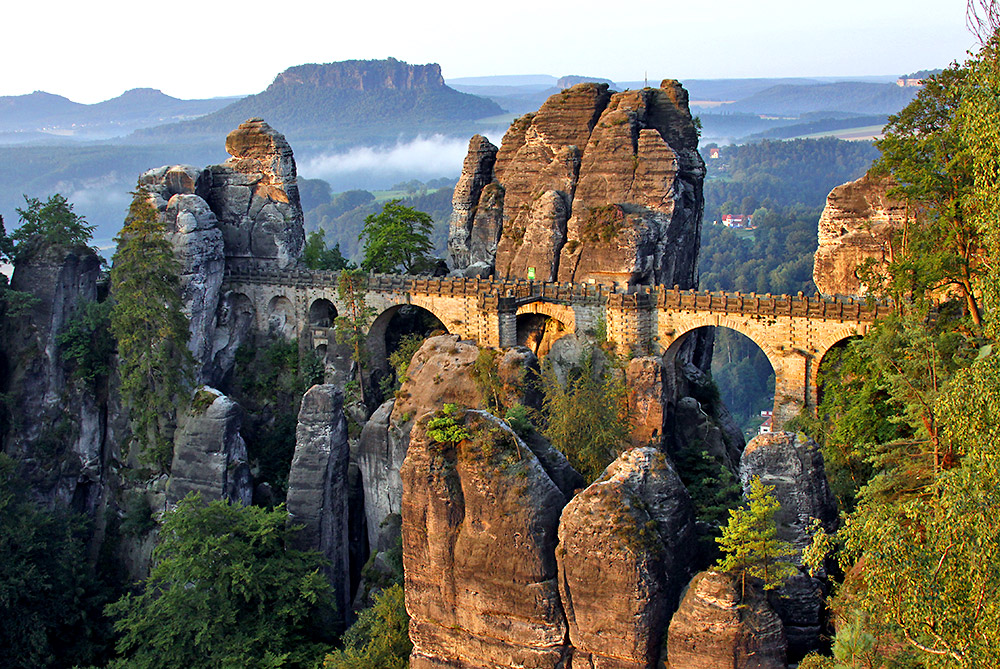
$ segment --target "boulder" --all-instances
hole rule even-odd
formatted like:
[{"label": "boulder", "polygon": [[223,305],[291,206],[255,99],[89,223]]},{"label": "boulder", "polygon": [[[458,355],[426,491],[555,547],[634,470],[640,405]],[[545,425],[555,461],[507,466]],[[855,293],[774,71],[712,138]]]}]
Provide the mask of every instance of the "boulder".
[{"label": "boulder", "polygon": [[333,628],[342,629],[346,626],[351,599],[348,524],[348,505],[349,483],[348,471],[349,451],[346,421],[343,410],[343,393],[340,388],[328,384],[312,386],[303,396],[296,429],[296,444],[288,479],[287,506],[292,522],[304,526],[296,537],[302,549],[319,551],[331,563],[325,569],[332,587],[336,610]]},{"label": "boulder", "polygon": [[530,449],[494,417],[483,411],[469,411],[452,419],[471,437],[456,443],[437,443],[427,425],[432,413],[425,414],[415,424],[401,473],[404,489],[402,523],[406,602],[410,618],[410,636],[414,646],[409,662],[413,669],[448,667],[478,668],[514,666],[536,668],[562,666],[567,659],[566,625],[559,599],[555,554],[556,530],[564,499]]},{"label": "boulder", "polygon": [[695,548],[693,510],[686,489],[662,452],[649,447],[628,450],[607,468],[601,477],[571,500],[564,509],[559,523],[557,555],[560,593],[568,623],[574,661],[589,667],[652,668],[660,654],[663,633],[689,575]]},{"label": "boulder", "polygon": [[227,137],[226,148],[232,157],[223,164],[208,167],[211,177],[206,199],[217,216],[224,240],[226,258],[246,258],[283,268],[294,265],[301,256],[305,240],[302,211],[298,192],[296,167],[292,151],[284,136],[257,117],[243,123]]},{"label": "boulder", "polygon": [[99,256],[86,246],[71,247],[28,241],[16,264],[11,281],[11,289],[29,293],[34,299],[21,314],[5,313],[1,342],[7,395],[5,416],[0,419],[4,452],[21,461],[23,476],[27,478],[33,495],[46,506],[68,506],[93,516],[98,510],[105,483],[106,457],[113,449],[108,433],[106,393],[90,384],[74,382],[71,369],[56,338],[84,305],[98,300]]},{"label": "boulder", "polygon": [[786,643],[781,621],[761,593],[749,586],[744,596],[740,581],[727,574],[714,571],[706,571],[698,574],[692,579],[677,611],[671,619],[668,634],[668,658],[670,669],[786,669]]},{"label": "boulder", "polygon": [[819,221],[818,236],[819,245],[814,258],[813,279],[819,291],[826,295],[865,295],[868,291],[858,275],[858,269],[868,261],[874,261],[876,270],[891,258],[891,236],[903,226],[907,218],[906,204],[893,199],[887,194],[892,185],[888,179],[866,175],[861,178],[834,188],[827,197],[826,205]]},{"label": "boulder", "polygon": [[[828,532],[833,532],[837,525],[837,505],[828,484],[822,455],[816,443],[804,435],[787,432],[777,432],[757,436],[748,443],[740,463],[740,477],[746,492],[753,477],[759,477],[763,484],[774,487],[773,494],[781,506],[776,518],[778,538],[791,543],[797,551],[792,561],[801,567],[801,552],[810,544],[813,519],[817,519]],[[824,600],[827,589],[825,574],[813,579],[804,570],[794,576],[772,596],[772,604],[784,623],[791,659],[795,660],[818,648],[826,620]]]},{"label": "boulder", "polygon": [[253,487],[245,444],[239,432],[244,414],[238,404],[214,388],[202,387],[195,392],[188,410],[178,417],[178,425],[174,435],[174,449],[167,494],[167,504],[173,506],[190,492],[200,493],[205,502],[223,499],[249,506],[252,500]]}]

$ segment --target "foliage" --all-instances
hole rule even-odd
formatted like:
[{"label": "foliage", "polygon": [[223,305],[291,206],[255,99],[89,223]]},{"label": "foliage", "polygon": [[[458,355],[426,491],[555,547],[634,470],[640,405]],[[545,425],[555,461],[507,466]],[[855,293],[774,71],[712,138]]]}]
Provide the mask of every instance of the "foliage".
[{"label": "foliage", "polygon": [[388,384],[383,389],[383,398],[387,398],[408,380],[407,371],[413,357],[426,339],[424,335],[415,332],[403,336],[397,347],[388,357],[389,365],[393,373],[382,380]]},{"label": "foliage", "polygon": [[345,648],[327,655],[323,664],[324,669],[403,669],[408,666],[408,660],[412,645],[408,634],[409,620],[404,603],[404,591],[402,585],[396,584],[376,595],[373,606],[361,612],[357,620],[344,634]]},{"label": "foliage", "polygon": [[895,184],[890,193],[906,201],[911,215],[893,243],[892,261],[888,264],[881,288],[893,297],[923,297],[932,291],[950,288],[959,291],[975,324],[980,322],[980,308],[975,286],[982,271],[982,239],[970,215],[968,194],[973,188],[972,153],[964,140],[957,115],[968,76],[968,68],[954,65],[935,76],[928,78],[912,103],[890,119],[877,145],[882,153],[873,173],[890,175]]},{"label": "foliage", "polygon": [[[179,292],[179,263],[169,242],[164,238],[165,226],[142,188],[135,192],[123,229],[115,239],[118,245],[111,272],[111,290],[114,301],[111,313],[111,331],[117,343],[122,401],[127,410],[132,430],[132,442],[140,447],[140,458],[165,470],[169,468],[172,454],[172,430],[178,405],[188,397],[187,388],[191,380],[193,359],[186,345],[190,335]],[[123,454],[128,452],[128,444],[123,444]]]},{"label": "foliage", "polygon": [[127,595],[107,607],[108,614],[117,618],[114,629],[121,635],[116,645],[120,659],[111,666],[148,668],[199,667],[311,667],[324,650],[309,625],[329,603],[329,585],[320,570],[324,562],[319,554],[291,548],[297,529],[289,524],[289,516],[283,506],[270,511],[255,507],[243,507],[219,500],[206,505],[198,495],[190,494],[164,516],[160,543],[154,551],[154,566],[140,593]]},{"label": "foliage", "polygon": [[247,412],[241,431],[247,446],[247,455],[252,465],[255,481],[268,483],[279,499],[283,499],[287,488],[288,474],[295,446],[295,433],[301,398],[308,388],[323,381],[323,368],[314,351],[300,353],[297,342],[280,339],[272,339],[257,345],[249,341],[240,346],[236,355],[236,367],[243,372],[234,376],[232,392],[233,397]]},{"label": "foliage", "polygon": [[741,578],[743,591],[745,595],[747,576],[761,580],[765,591],[781,587],[787,579],[797,571],[787,559],[795,554],[794,548],[788,543],[778,539],[775,515],[781,506],[772,494],[774,486],[766,486],[755,476],[751,482],[747,501],[743,506],[730,511],[730,519],[717,541],[724,555],[717,565],[723,571],[735,573]]},{"label": "foliage", "polygon": [[[708,453],[703,444],[692,441],[683,444],[675,456],[677,471],[691,498],[696,518],[715,530],[725,523],[731,510],[740,504],[742,489],[738,479],[723,463]],[[715,541],[710,541],[710,548],[715,549]],[[719,536],[716,530],[709,538]]]},{"label": "foliage", "polygon": [[504,416],[504,419],[517,435],[523,438],[532,431],[534,427],[530,419],[531,415],[531,411],[522,404],[518,403],[508,409]]},{"label": "foliage", "polygon": [[456,404],[445,403],[439,412],[427,421],[427,434],[434,442],[445,445],[455,445],[472,437],[469,433],[458,421],[463,419],[464,413]]},{"label": "foliage", "polygon": [[481,348],[477,354],[477,358],[472,367],[471,374],[484,403],[489,410],[496,412],[502,411],[502,383],[499,376],[498,366],[500,355],[497,350],[490,348]]},{"label": "foliage", "polygon": [[433,262],[430,253],[434,248],[429,238],[433,230],[433,219],[427,214],[401,204],[399,200],[390,200],[384,204],[381,212],[367,216],[359,238],[364,238],[364,257],[361,266],[365,271],[387,273],[401,271],[407,274],[415,274],[429,270]]},{"label": "foliage", "polygon": [[303,253],[302,260],[309,269],[329,271],[337,271],[352,267],[351,263],[342,256],[339,243],[329,250],[326,246],[323,233],[318,231],[314,231],[308,234]]},{"label": "foliage", "polygon": [[720,398],[747,435],[754,434],[761,421],[760,412],[773,408],[774,386],[774,372],[766,355],[755,342],[735,331],[720,326],[714,330],[714,341],[712,359],[712,378],[718,389]]},{"label": "foliage", "polygon": [[64,196],[56,193],[43,202],[36,198],[24,197],[27,207],[16,209],[22,224],[11,234],[11,239],[16,245],[14,251],[15,260],[22,260],[27,252],[29,242],[38,241],[66,246],[87,245],[96,226],[87,224],[84,217],[73,212],[73,207]]},{"label": "foliage", "polygon": [[60,347],[63,358],[71,363],[73,378],[83,383],[94,384],[98,379],[107,377],[110,371],[110,360],[115,351],[115,342],[110,330],[110,319],[112,303],[106,299],[104,302],[80,301],[73,316],[67,320],[61,332],[57,334],[56,340]]},{"label": "foliage", "polygon": [[365,399],[364,376],[368,362],[367,339],[367,329],[375,315],[375,310],[366,303],[367,276],[360,270],[344,269],[338,277],[338,297],[346,306],[345,312],[335,319],[335,335],[338,343],[350,347],[357,369],[357,379],[361,402]]},{"label": "foliage", "polygon": [[631,431],[628,414],[627,391],[622,374],[613,372],[606,364],[602,370],[595,369],[593,354],[587,354],[578,369],[572,370],[565,384],[560,383],[551,365],[546,365],[541,376],[541,388],[543,392],[543,410],[547,425],[543,432],[552,444],[566,456],[572,466],[590,483],[597,479],[605,469],[630,443]]},{"label": "foliage", "polygon": [[86,538],[89,531],[83,519],[60,511],[46,511],[30,501],[27,486],[19,475],[15,461],[0,453],[0,614],[4,623],[0,626],[0,667],[25,668],[68,666],[96,661],[104,649],[110,630],[106,630],[99,613],[105,601],[103,591],[88,569]]}]

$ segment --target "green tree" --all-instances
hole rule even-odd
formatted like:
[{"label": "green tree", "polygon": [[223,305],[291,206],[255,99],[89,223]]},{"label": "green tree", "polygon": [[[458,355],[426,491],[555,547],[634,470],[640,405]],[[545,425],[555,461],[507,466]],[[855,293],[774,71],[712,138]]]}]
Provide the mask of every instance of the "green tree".
[{"label": "green tree", "polygon": [[319,231],[309,233],[303,252],[303,261],[308,268],[314,270],[337,271],[351,267],[351,263],[342,255],[339,242],[331,249],[327,249],[323,233]]},{"label": "green tree", "polygon": [[103,302],[86,301],[80,303],[72,318],[66,322],[62,331],[57,334],[57,343],[60,345],[62,356],[72,364],[72,376],[83,383],[95,384],[98,379],[107,377],[110,371],[111,358],[115,349],[115,342],[110,330],[110,316],[112,304],[108,299]]},{"label": "green tree", "polygon": [[363,402],[365,396],[364,375],[368,362],[367,339],[367,331],[376,311],[366,303],[367,277],[363,271],[344,269],[338,277],[338,297],[346,306],[345,313],[335,319],[335,335],[338,343],[350,346],[357,370],[356,377],[357,389]]},{"label": "green tree", "polygon": [[154,551],[154,566],[140,594],[129,594],[107,607],[107,614],[116,617],[115,630],[121,635],[116,645],[120,659],[111,666],[150,669],[240,667],[261,668],[314,666],[327,647],[318,641],[312,624],[329,604],[329,585],[320,571],[324,561],[319,554],[291,548],[297,528],[289,524],[289,515],[282,505],[270,511],[257,507],[244,507],[219,500],[206,505],[197,494],[190,494],[164,516],[160,534],[161,542]]},{"label": "green tree", "polygon": [[385,203],[381,212],[367,216],[359,240],[364,238],[364,257],[361,266],[365,271],[387,273],[401,271],[407,274],[414,274],[430,269],[433,261],[430,254],[434,247],[429,238],[433,231],[433,220],[428,214],[400,204],[400,200],[391,200]]},{"label": "green tree", "polygon": [[627,391],[622,375],[612,373],[609,364],[599,371],[595,370],[594,355],[587,355],[579,368],[570,373],[565,384],[560,383],[551,365],[547,365],[542,374],[543,408],[548,425],[543,432],[553,445],[565,455],[571,464],[589,483],[597,479],[608,465],[630,444],[631,428],[628,413]]},{"label": "green tree", "polygon": [[774,487],[762,484],[758,476],[753,478],[746,503],[740,507],[730,511],[730,519],[717,540],[723,553],[717,567],[723,571],[737,574],[741,580],[743,593],[745,597],[747,577],[761,579],[765,590],[781,587],[788,578],[796,573],[796,568],[786,559],[795,555],[795,550],[790,544],[777,538],[775,516],[781,506],[772,494]]},{"label": "green tree", "polygon": [[66,246],[87,245],[96,226],[87,224],[83,216],[74,213],[72,204],[63,196],[57,193],[49,197],[44,203],[38,199],[24,196],[27,205],[25,209],[16,209],[22,223],[10,236],[15,245],[14,256],[22,256],[29,251],[29,242],[36,241]]},{"label": "green tree", "polygon": [[912,214],[894,241],[893,258],[883,279],[883,286],[893,298],[920,298],[933,291],[951,288],[959,292],[974,323],[981,324],[981,313],[976,285],[983,270],[983,241],[970,213],[969,195],[973,185],[973,155],[963,138],[957,115],[970,72],[967,67],[955,65],[928,79],[914,100],[897,115],[891,116],[877,145],[882,154],[874,168],[874,173],[890,175],[896,184],[891,192],[905,200]]},{"label": "green tree", "polygon": [[86,524],[82,518],[58,511],[46,511],[30,501],[26,483],[19,475],[15,461],[0,452],[0,618],[0,665],[14,669],[65,666],[95,662],[108,639],[100,613],[104,601],[103,592],[89,572],[86,541],[88,533]]},{"label": "green tree", "polygon": [[[193,361],[186,345],[190,335],[179,292],[180,265],[164,235],[165,225],[141,188],[135,193],[123,228],[116,239],[118,245],[111,272],[111,291],[114,302],[111,314],[111,330],[117,342],[122,400],[127,410],[132,430],[132,442],[140,447],[140,457],[164,469],[169,469],[172,453],[172,433],[177,407],[187,399]],[[127,443],[122,450],[128,452]]]},{"label": "green tree", "polygon": [[409,621],[404,602],[404,590],[401,584],[397,583],[375,596],[375,604],[360,613],[357,620],[344,635],[345,648],[327,655],[323,665],[324,669],[405,669],[408,665],[409,654],[412,648],[408,633]]}]

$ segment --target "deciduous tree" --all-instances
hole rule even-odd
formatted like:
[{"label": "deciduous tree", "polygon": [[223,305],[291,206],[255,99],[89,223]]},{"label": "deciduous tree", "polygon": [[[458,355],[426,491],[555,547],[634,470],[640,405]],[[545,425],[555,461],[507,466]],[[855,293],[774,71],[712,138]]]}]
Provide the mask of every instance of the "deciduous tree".
[{"label": "deciduous tree", "polygon": [[412,274],[428,270],[432,263],[430,252],[434,249],[429,237],[433,230],[433,219],[427,214],[401,204],[399,200],[389,200],[380,213],[367,216],[359,239],[364,239],[364,258],[360,267],[369,272],[389,273],[399,271]]}]

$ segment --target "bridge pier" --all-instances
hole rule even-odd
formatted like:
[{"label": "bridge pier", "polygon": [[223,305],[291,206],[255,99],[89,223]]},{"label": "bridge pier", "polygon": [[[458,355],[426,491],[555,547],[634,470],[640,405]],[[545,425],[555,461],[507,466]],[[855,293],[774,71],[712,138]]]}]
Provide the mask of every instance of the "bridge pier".
[{"label": "bridge pier", "polygon": [[811,353],[797,349],[793,349],[771,365],[775,367],[775,392],[772,422],[773,430],[780,430],[786,422],[798,415],[804,409],[815,410],[818,400],[818,390],[815,384],[816,374],[814,370],[820,361]]}]

